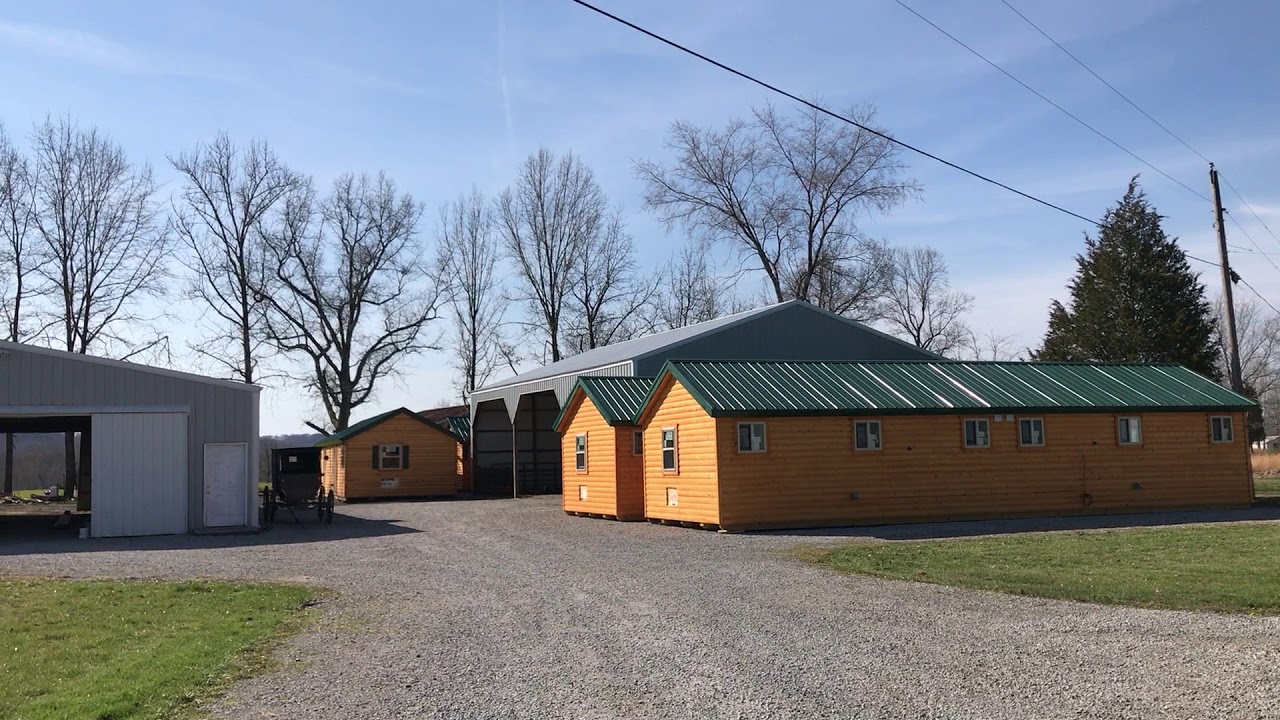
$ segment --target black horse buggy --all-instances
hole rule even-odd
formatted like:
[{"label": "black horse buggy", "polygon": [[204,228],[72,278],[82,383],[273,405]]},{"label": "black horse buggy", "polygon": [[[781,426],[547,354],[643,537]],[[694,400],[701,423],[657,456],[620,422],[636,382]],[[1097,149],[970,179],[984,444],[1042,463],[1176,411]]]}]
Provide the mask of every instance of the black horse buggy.
[{"label": "black horse buggy", "polygon": [[300,522],[297,511],[315,510],[319,522],[329,524],[333,521],[335,499],[333,490],[325,491],[321,477],[321,452],[319,448],[304,447],[300,448],[283,448],[271,450],[271,470],[270,485],[262,489],[262,508],[264,524],[274,523],[278,510],[283,509],[293,517],[295,522]]}]

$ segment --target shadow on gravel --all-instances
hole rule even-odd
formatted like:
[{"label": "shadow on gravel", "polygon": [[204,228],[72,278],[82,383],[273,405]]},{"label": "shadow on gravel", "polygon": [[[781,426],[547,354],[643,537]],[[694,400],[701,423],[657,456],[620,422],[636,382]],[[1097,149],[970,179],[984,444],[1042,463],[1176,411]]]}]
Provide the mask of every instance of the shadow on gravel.
[{"label": "shadow on gravel", "polygon": [[335,513],[333,524],[317,524],[312,513],[298,514],[301,522],[295,524],[290,517],[256,533],[213,535],[181,535],[116,538],[79,539],[74,533],[55,529],[46,521],[36,525],[29,523],[8,523],[9,517],[0,521],[0,556],[102,552],[130,550],[182,550],[329,542],[353,539],[381,537],[421,532],[414,528],[400,525],[397,519],[368,519],[349,516],[339,511]]},{"label": "shadow on gravel", "polygon": [[783,537],[838,537],[892,540],[945,539],[1036,532],[1172,526],[1189,524],[1270,521],[1280,520],[1280,506],[1256,505],[1248,508],[1086,516],[1068,516],[926,523],[791,530],[761,531],[755,534]]}]

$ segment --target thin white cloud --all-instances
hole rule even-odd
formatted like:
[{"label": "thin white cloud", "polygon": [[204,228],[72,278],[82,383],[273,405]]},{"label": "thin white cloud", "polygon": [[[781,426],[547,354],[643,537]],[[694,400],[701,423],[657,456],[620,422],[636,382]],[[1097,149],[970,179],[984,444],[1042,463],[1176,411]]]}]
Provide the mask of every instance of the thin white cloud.
[{"label": "thin white cloud", "polygon": [[498,56],[497,61],[505,122],[509,148],[514,156],[516,143],[508,74],[506,68],[506,37],[505,4],[500,1],[497,5],[497,46]]},{"label": "thin white cloud", "polygon": [[100,35],[75,29],[33,24],[0,21],[0,43],[48,55],[112,70],[133,74],[161,74],[163,70],[148,62],[143,56],[127,46]]}]

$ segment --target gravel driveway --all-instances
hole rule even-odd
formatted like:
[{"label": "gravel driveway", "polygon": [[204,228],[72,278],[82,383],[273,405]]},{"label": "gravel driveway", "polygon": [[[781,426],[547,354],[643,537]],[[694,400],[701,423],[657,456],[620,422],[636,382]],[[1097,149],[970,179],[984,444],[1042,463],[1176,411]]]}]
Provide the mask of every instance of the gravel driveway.
[{"label": "gravel driveway", "polygon": [[[280,527],[258,536],[46,541],[0,545],[0,572],[80,576],[171,577],[201,576],[297,580],[330,587],[337,596],[317,608],[317,627],[281,648],[282,669],[241,683],[212,710],[216,718],[670,718],[1280,718],[1280,620],[1102,607],[838,575],[797,562],[782,551],[797,544],[838,540],[826,532],[731,535],[638,523],[628,524],[564,516],[550,497],[514,500],[368,504],[344,507],[333,526]],[[973,523],[866,529],[851,534],[888,538],[965,534],[994,527]],[[999,524],[999,530],[1087,526],[1096,520],[1050,520]],[[1178,521],[1219,519],[1205,514],[1142,518]],[[1238,513],[1230,518],[1275,518],[1275,510]]]}]

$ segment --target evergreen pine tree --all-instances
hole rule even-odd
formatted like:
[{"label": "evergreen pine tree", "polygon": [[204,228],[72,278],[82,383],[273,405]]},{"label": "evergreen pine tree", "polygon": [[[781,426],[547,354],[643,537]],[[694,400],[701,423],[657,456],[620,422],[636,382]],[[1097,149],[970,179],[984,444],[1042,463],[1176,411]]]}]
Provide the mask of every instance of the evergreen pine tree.
[{"label": "evergreen pine tree", "polygon": [[1172,362],[1220,380],[1215,360],[1215,334],[1212,312],[1203,287],[1174,238],[1167,237],[1161,226],[1162,218],[1150,204],[1134,176],[1121,203],[1107,211],[1098,238],[1086,237],[1086,253],[1077,257],[1078,271],[1068,286],[1071,296],[1070,308],[1055,299],[1051,304],[1048,330],[1036,359],[1111,362]]}]

